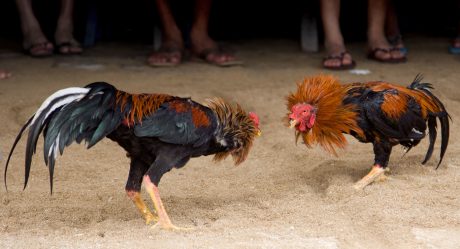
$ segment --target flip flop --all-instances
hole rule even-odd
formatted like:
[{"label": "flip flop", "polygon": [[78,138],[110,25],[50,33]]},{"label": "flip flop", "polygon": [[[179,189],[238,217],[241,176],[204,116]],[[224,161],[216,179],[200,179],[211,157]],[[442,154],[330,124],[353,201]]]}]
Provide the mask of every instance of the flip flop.
[{"label": "flip flop", "polygon": [[224,49],[220,46],[219,46],[215,48],[213,48],[205,49],[195,55],[200,59],[200,60],[210,64],[222,67],[226,67],[242,65],[244,64],[243,61],[237,60],[236,59],[222,62],[214,61],[208,58],[211,55],[228,55],[232,53]]},{"label": "flip flop", "polygon": [[[185,54],[184,49],[179,48],[175,47],[161,47],[160,49],[152,53],[149,57],[147,62],[150,66],[159,67],[171,67],[179,65],[183,60],[185,56]],[[163,56],[167,60],[160,62],[150,62],[150,58],[155,55],[159,56]],[[171,59],[177,53],[179,54],[179,58],[178,62],[172,62]]]},{"label": "flip flop", "polygon": [[456,55],[460,54],[460,47],[455,47],[451,45],[450,45],[448,49],[450,54],[452,54]]},{"label": "flip flop", "polygon": [[400,52],[406,56],[408,52],[408,49],[403,45],[403,46],[399,48],[396,46],[403,44],[402,40],[402,36],[400,34],[395,36],[389,37],[387,37],[388,42],[395,48],[399,49]]},{"label": "flip flop", "polygon": [[377,53],[379,52],[390,53],[393,51],[400,51],[400,49],[396,48],[392,47],[394,48],[385,49],[387,48],[376,48],[372,50],[368,53],[368,59],[375,60],[379,62],[386,63],[403,63],[407,61],[407,58],[405,54],[404,57],[400,58],[393,58],[383,59],[376,56]]},{"label": "flip flop", "polygon": [[33,44],[28,47],[23,49],[24,54],[25,54],[32,57],[38,58],[42,58],[47,57],[53,54],[53,48],[49,49],[46,47],[49,45],[53,45],[49,42],[45,42],[41,43],[37,43]]},{"label": "flip flop", "polygon": [[[74,41],[65,41],[67,42],[62,42],[58,44],[56,44],[57,53],[63,55],[78,55],[82,53],[82,49],[81,45],[78,42]],[[77,48],[81,49],[81,51],[77,52],[72,51],[72,48]],[[62,52],[63,48],[68,48],[67,52]]]},{"label": "flip flop", "polygon": [[[347,54],[351,54],[347,51],[343,51],[345,52],[342,52],[337,55],[329,55],[323,59],[323,60],[322,64],[323,68],[331,70],[344,70],[353,69],[356,65],[356,63],[353,59],[351,63],[352,64],[343,64],[343,60],[345,55]],[[324,62],[328,60],[338,60],[340,61],[340,65],[338,66],[328,66],[324,65]]]}]

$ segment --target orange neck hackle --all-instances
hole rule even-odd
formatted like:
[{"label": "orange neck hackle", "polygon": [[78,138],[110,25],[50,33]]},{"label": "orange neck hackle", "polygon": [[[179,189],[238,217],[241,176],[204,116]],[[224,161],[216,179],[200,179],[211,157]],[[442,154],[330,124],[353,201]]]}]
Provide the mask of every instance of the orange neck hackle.
[{"label": "orange neck hackle", "polygon": [[170,95],[162,94],[132,94],[125,92],[121,91],[117,91],[116,96],[116,105],[120,107],[122,112],[123,112],[129,103],[130,109],[125,118],[127,124],[133,124],[137,122],[141,122],[143,117],[150,114],[154,112],[159,108],[161,104],[174,98]]},{"label": "orange neck hackle", "polygon": [[207,105],[215,114],[219,123],[220,135],[222,138],[231,137],[233,141],[238,145],[232,150],[217,153],[214,158],[215,161],[219,161],[225,159],[227,156],[232,155],[235,165],[241,164],[247,157],[252,146],[253,141],[256,136],[261,134],[258,125],[259,121],[257,115],[253,114],[252,115],[243,110],[238,104],[234,105],[230,105],[220,98],[216,98],[207,100]]},{"label": "orange neck hackle", "polygon": [[320,75],[315,77],[305,78],[302,82],[298,83],[297,91],[287,96],[287,107],[289,112],[287,116],[287,120],[294,120],[291,118],[300,116],[300,110],[303,114],[304,109],[309,106],[308,120],[301,126],[295,123],[296,133],[296,140],[301,136],[306,146],[310,147],[315,144],[319,144],[327,151],[336,155],[335,147],[344,148],[348,142],[342,133],[349,133],[353,131],[363,137],[363,132],[358,126],[356,121],[357,115],[354,105],[349,104],[345,105],[342,102],[347,92],[348,88],[341,85],[337,79],[331,76],[324,75]]}]

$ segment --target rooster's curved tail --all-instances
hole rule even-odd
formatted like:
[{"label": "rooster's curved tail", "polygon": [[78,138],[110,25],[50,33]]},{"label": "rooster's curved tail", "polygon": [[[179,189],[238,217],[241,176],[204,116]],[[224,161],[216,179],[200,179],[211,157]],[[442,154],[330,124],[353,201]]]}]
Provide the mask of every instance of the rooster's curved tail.
[{"label": "rooster's curved tail", "polygon": [[25,176],[24,189],[26,188],[29,177],[32,157],[36,152],[36,147],[39,136],[42,132],[44,139],[44,159],[49,168],[51,194],[53,189],[53,178],[55,162],[58,152],[62,155],[64,148],[75,141],[79,143],[85,139],[88,149],[118,127],[122,120],[124,115],[120,109],[116,110],[116,94],[117,90],[112,85],[102,82],[95,82],[83,88],[79,87],[73,87],[60,90],[49,96],[35,113],[26,123],[22,128],[17,136],[11,149],[5,166],[4,177],[5,187],[7,186],[6,182],[6,178],[9,161],[16,146],[25,130],[29,130],[26,146],[25,161]]},{"label": "rooster's curved tail", "polygon": [[424,160],[423,160],[422,164],[425,164],[431,157],[434,149],[434,145],[436,140],[437,134],[437,125],[436,118],[438,118],[440,122],[441,128],[441,144],[440,159],[436,169],[438,168],[442,161],[448,145],[449,137],[449,122],[450,116],[446,110],[444,105],[431,91],[433,88],[430,83],[421,83],[422,76],[418,74],[414,80],[408,88],[414,90],[422,92],[426,103],[433,103],[434,107],[432,110],[428,110],[428,118],[429,140],[430,142],[428,150]]}]

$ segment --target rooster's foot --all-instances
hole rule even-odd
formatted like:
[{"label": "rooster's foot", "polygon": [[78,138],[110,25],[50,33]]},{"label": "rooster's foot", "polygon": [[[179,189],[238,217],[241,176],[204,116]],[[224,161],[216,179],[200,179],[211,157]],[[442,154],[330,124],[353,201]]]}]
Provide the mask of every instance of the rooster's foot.
[{"label": "rooster's foot", "polygon": [[144,215],[144,220],[145,218],[146,225],[148,225],[154,222],[158,222],[159,219],[158,216],[155,215],[151,213],[148,213]]},{"label": "rooster's foot", "polygon": [[368,185],[376,181],[384,181],[388,178],[384,175],[385,169],[383,168],[379,165],[375,165],[369,173],[359,181],[354,184],[354,188],[357,190],[361,190],[365,188]]},{"label": "rooster's foot", "polygon": [[189,231],[194,229],[192,228],[185,228],[176,226],[171,223],[167,222],[163,222],[159,221],[158,222],[150,228],[154,229],[159,228],[170,231]]}]

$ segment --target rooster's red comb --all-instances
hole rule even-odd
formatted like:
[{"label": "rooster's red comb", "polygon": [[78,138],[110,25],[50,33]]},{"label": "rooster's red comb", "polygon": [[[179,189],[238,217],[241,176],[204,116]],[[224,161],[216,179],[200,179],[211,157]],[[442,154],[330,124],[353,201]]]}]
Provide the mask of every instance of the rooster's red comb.
[{"label": "rooster's red comb", "polygon": [[256,127],[259,128],[259,122],[260,124],[259,118],[257,114],[253,112],[249,112],[249,116],[253,121]]}]

